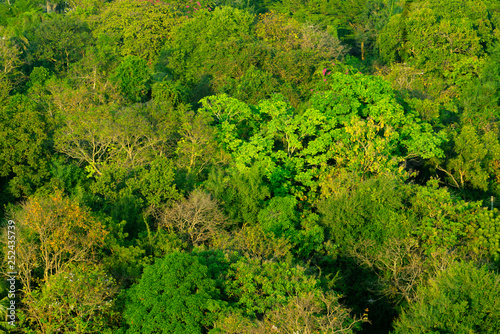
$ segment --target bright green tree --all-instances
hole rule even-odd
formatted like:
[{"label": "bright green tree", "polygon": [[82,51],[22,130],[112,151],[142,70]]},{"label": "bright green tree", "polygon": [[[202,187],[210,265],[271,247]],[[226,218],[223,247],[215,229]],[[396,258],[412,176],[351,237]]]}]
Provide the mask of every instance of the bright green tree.
[{"label": "bright green tree", "polygon": [[212,114],[217,131],[216,135],[222,146],[232,157],[231,166],[242,173],[256,163],[266,165],[266,176],[272,192],[280,197],[290,193],[302,200],[309,198],[313,200],[320,195],[319,180],[327,173],[347,171],[365,177],[398,171],[398,165],[406,159],[440,157],[444,154],[440,146],[444,140],[444,135],[434,133],[429,124],[421,121],[410,112],[406,112],[398,102],[389,84],[382,79],[357,74],[353,75],[336,73],[329,75],[325,72],[327,84],[318,84],[324,88],[312,96],[306,111],[299,111],[291,107],[282,96],[276,95],[271,99],[262,101],[256,106],[249,106],[233,98],[224,95],[203,99],[201,112]]}]

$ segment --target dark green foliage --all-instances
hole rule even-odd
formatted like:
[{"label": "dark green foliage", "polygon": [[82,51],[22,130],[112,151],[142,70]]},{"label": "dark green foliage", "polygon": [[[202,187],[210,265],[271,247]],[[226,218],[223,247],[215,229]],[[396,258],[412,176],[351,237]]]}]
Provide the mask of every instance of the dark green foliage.
[{"label": "dark green foliage", "polygon": [[218,198],[228,215],[237,222],[242,223],[255,223],[259,212],[264,206],[264,202],[270,195],[268,186],[265,185],[264,180],[263,168],[256,164],[254,164],[247,173],[240,173],[234,170],[229,174],[225,173],[221,170],[214,170],[209,176],[208,180],[204,183],[204,187],[212,193]]},{"label": "dark green foliage", "polygon": [[180,194],[173,183],[175,171],[175,169],[172,161],[164,157],[161,156],[154,159],[151,163],[150,169],[142,171],[139,176],[139,180],[137,184],[137,187],[144,198],[147,205],[154,207],[167,203],[168,204],[180,198]]},{"label": "dark green foliage", "polygon": [[112,78],[118,85],[121,89],[123,95],[131,102],[144,102],[146,99],[151,87],[151,78],[146,60],[143,59],[136,56],[126,56],[115,70]]},{"label": "dark green foliage", "polygon": [[319,204],[319,211],[323,214],[322,224],[326,229],[329,238],[341,248],[355,246],[369,240],[373,242],[374,251],[388,240],[392,238],[402,238],[410,232],[410,223],[406,218],[402,210],[405,204],[404,200],[407,195],[407,189],[394,178],[380,177],[357,183],[355,179],[347,183],[332,196]]},{"label": "dark green foliage", "polygon": [[213,86],[217,86],[217,81],[223,81],[224,77],[220,71],[226,72],[240,62],[234,58],[240,48],[245,48],[245,42],[249,41],[250,27],[253,20],[251,15],[242,11],[228,7],[217,8],[213,13],[200,11],[191,19],[175,30],[172,40],[166,43],[164,50],[164,57],[168,57],[168,66],[165,72],[172,72],[174,80],[179,80],[185,85],[191,88],[195,103],[204,96],[211,95],[210,91]]},{"label": "dark green foliage", "polygon": [[[150,264],[151,260],[146,253],[147,248],[143,246],[139,236],[132,241],[128,240],[129,235],[124,230],[127,221],[122,221],[118,223],[111,218],[104,215],[104,211],[100,211],[101,220],[105,222],[107,228],[110,232],[105,239],[105,245],[99,254],[104,267],[116,280],[122,288],[129,288],[132,284],[137,282],[141,276],[143,270],[145,266]],[[175,235],[171,239],[168,235],[164,240],[161,235],[156,237],[163,242],[157,248],[158,254],[165,254],[161,252],[168,247],[168,243],[165,239],[175,244]]]},{"label": "dark green foliage", "polygon": [[184,103],[188,103],[188,90],[184,87],[178,82],[173,82],[165,80],[154,84],[152,88],[152,98],[157,102],[165,102],[170,103],[174,106]]},{"label": "dark green foliage", "polygon": [[360,14],[353,20],[347,28],[352,30],[349,35],[345,36],[351,40],[352,38],[355,48],[350,52],[358,57],[353,59],[354,60],[361,58],[361,62],[375,60],[378,55],[377,39],[379,34],[384,28],[392,16],[397,14],[402,11],[403,2],[396,0],[369,0],[364,2],[364,7]]},{"label": "dark green foliage", "polygon": [[27,59],[32,66],[46,66],[53,69],[57,72],[61,72],[69,67],[69,65],[79,60],[83,57],[85,48],[91,41],[90,29],[87,24],[76,17],[72,16],[63,16],[65,17],[52,16],[47,20],[42,22],[31,30],[26,33],[27,37],[30,42],[27,52]]},{"label": "dark green foliage", "polygon": [[230,7],[215,8],[213,13],[197,13],[192,19],[176,29],[171,41],[167,42],[159,61],[157,69],[190,88],[192,103],[197,103],[201,98],[218,93],[227,93],[239,99],[254,103],[279,91],[289,98],[292,104],[296,106],[306,97],[311,87],[312,76],[321,61],[342,58],[345,52],[344,48],[333,35],[313,27],[302,26],[296,21],[291,21],[283,15],[270,13],[260,16],[257,24],[253,25],[254,18],[247,13]]},{"label": "dark green foliage", "polygon": [[277,0],[251,0],[253,1],[248,0],[244,1],[245,0],[218,0],[211,2],[219,6],[230,6],[239,9],[243,9],[251,13],[256,14],[261,13],[267,10],[273,3],[278,2]]},{"label": "dark green foliage", "polygon": [[463,106],[463,113],[461,116],[463,122],[471,123],[478,128],[486,130],[498,121],[500,115],[498,102],[500,95],[499,87],[500,69],[498,66],[498,62],[500,55],[500,50],[498,44],[495,44],[487,58],[478,78],[472,81],[465,87],[461,96],[461,102]]},{"label": "dark green foliage", "polygon": [[260,226],[263,232],[273,238],[281,238],[287,240],[293,248],[292,251],[297,258],[307,258],[316,252],[321,248],[324,241],[324,232],[322,227],[317,223],[318,215],[303,211],[302,215],[299,219],[299,201],[293,196],[275,197],[268,201],[266,208],[260,211],[258,217]]},{"label": "dark green foliage", "polygon": [[33,88],[43,86],[45,83],[50,77],[50,72],[47,68],[43,67],[36,67],[31,71],[29,85],[33,90]]},{"label": "dark green foliage", "polygon": [[37,0],[18,0],[16,1],[7,1],[0,3],[0,26],[4,27],[16,37],[23,41],[23,44],[26,45],[26,41],[22,37],[25,31],[39,25],[42,17],[43,7],[42,7],[45,2],[41,2]]},{"label": "dark green foliage", "polygon": [[129,292],[129,301],[124,317],[130,327],[127,333],[203,333],[210,327],[220,311],[224,308],[224,304],[218,299],[220,293],[217,288],[215,280],[210,277],[208,268],[200,262],[197,256],[184,253],[173,253],[159,260],[153,265],[146,267],[139,283],[131,288]]},{"label": "dark green foliage", "polygon": [[157,157],[148,168],[144,167],[130,171],[126,169],[112,166],[104,170],[102,175],[90,186],[90,190],[98,196],[93,204],[101,210],[109,215],[117,222],[126,221],[127,223],[125,230],[130,235],[135,237],[138,233],[146,228],[144,223],[147,216],[145,209],[154,209],[166,204],[170,204],[181,197],[173,182],[174,174],[174,170],[172,162],[163,157]]},{"label": "dark green foliage", "polygon": [[295,226],[297,219],[296,215],[297,215],[295,208],[297,204],[297,200],[293,197],[290,196],[286,197],[275,197],[270,200],[266,208],[259,213],[259,222],[265,232],[273,234],[278,237],[282,237],[294,239],[296,231]]},{"label": "dark green foliage", "polygon": [[228,52],[234,52],[234,48],[227,48],[232,44],[242,40],[249,35],[252,21],[252,16],[242,11],[228,7],[218,8],[212,13],[203,12],[197,13],[193,19],[186,22],[183,25],[176,29],[171,42],[167,42],[166,46],[167,54],[169,54],[169,67],[178,77],[182,78],[190,84],[196,84],[205,73],[203,73],[203,67],[208,61],[212,62],[220,60],[220,51],[224,49]]},{"label": "dark green foliage", "polygon": [[86,186],[90,183],[86,176],[85,171],[80,167],[68,161],[64,156],[54,155],[50,162],[50,179],[44,187],[39,189],[46,190],[49,192],[58,189],[65,191],[68,194],[83,200],[86,194]]},{"label": "dark green foliage", "polygon": [[5,26],[10,23],[15,19],[19,19],[19,17],[26,13],[32,13],[41,12],[41,8],[37,8],[37,4],[35,1],[25,0],[19,0],[11,3],[9,2],[2,2],[0,5],[0,25]]},{"label": "dark green foliage", "polygon": [[0,108],[0,175],[12,177],[9,186],[9,191],[16,197],[33,193],[36,187],[40,187],[42,183],[48,176],[49,166],[48,162],[51,151],[51,134],[53,130],[52,124],[52,120],[43,112],[38,111],[35,103],[23,95],[17,95],[11,97],[5,105]]}]

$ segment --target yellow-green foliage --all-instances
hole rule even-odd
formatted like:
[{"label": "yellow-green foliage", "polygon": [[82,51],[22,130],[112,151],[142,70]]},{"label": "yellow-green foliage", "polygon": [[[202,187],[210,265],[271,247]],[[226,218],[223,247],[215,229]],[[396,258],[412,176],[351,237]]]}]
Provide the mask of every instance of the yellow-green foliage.
[{"label": "yellow-green foliage", "polygon": [[498,275],[484,268],[478,268],[469,263],[455,263],[421,286],[417,293],[417,300],[402,312],[401,317],[395,321],[395,334],[420,333],[479,333],[492,334],[500,332],[500,281]]},{"label": "yellow-green foliage", "polygon": [[118,0],[110,3],[99,17],[99,22],[98,26],[94,32],[96,35],[103,34],[107,34],[116,38],[119,42],[120,54],[124,56],[129,55],[134,55],[151,61],[155,60],[166,40],[170,38],[171,30],[175,25],[180,23],[179,18],[175,15],[172,7],[160,1],[154,2],[153,0],[149,1]]}]

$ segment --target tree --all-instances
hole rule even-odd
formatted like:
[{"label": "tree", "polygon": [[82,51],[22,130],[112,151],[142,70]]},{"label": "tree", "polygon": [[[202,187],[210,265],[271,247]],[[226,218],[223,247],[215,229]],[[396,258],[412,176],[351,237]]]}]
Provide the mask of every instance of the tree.
[{"label": "tree", "polygon": [[170,122],[168,114],[160,110],[161,105],[139,106],[132,106],[115,111],[112,104],[96,107],[90,106],[78,112],[73,111],[63,116],[63,125],[56,134],[56,148],[60,151],[75,159],[88,165],[89,172],[101,175],[103,167],[110,165],[115,165],[128,169],[148,165],[153,157],[157,155],[167,154],[170,137],[174,131],[176,125]]},{"label": "tree", "polygon": [[201,262],[195,254],[179,253],[172,253],[159,260],[153,265],[146,267],[139,283],[133,286],[128,292],[129,301],[125,310],[124,317],[129,327],[128,333],[202,333],[211,327],[224,307],[224,303],[219,300],[220,292],[217,287],[216,282],[209,274],[209,268]]},{"label": "tree", "polygon": [[230,298],[236,299],[236,303],[246,316],[254,317],[258,314],[264,314],[285,304],[295,296],[317,290],[317,282],[315,278],[307,275],[305,267],[295,266],[288,260],[278,262],[274,261],[265,261],[261,263],[258,259],[251,259],[243,257],[231,265],[226,282],[226,292]]},{"label": "tree", "polygon": [[460,90],[478,75],[483,67],[486,53],[492,47],[495,37],[487,9],[482,1],[474,2],[463,0],[456,0],[447,2],[445,7],[441,2],[434,0],[406,2],[402,13],[392,16],[385,28],[379,33],[378,44],[382,58],[389,63],[396,61],[405,62],[423,72],[419,79],[418,88],[437,98],[445,99],[458,96]]},{"label": "tree", "polygon": [[75,15],[85,20],[91,21],[92,18],[99,14],[102,10],[105,4],[105,2],[101,0],[71,0],[64,4],[65,10],[70,11]]},{"label": "tree", "polygon": [[352,318],[350,314],[350,310],[342,306],[339,301],[339,297],[333,293],[326,294],[322,292],[310,292],[301,294],[291,298],[287,304],[279,307],[267,313],[262,321],[251,321],[239,315],[233,314],[221,319],[217,324],[217,328],[227,334],[235,334],[243,332],[251,334],[260,334],[276,332],[313,334],[314,333],[339,333],[343,334],[354,333],[353,329],[361,322],[367,321],[367,314],[361,319]]},{"label": "tree", "polygon": [[382,247],[374,240],[367,239],[353,246],[353,248],[349,253],[359,261],[361,265],[365,266],[374,271],[377,277],[376,283],[370,282],[376,293],[387,298],[395,305],[410,303],[415,299],[416,288],[430,275],[436,273],[436,268],[452,257],[435,260],[434,255],[426,258],[416,239],[407,237],[408,238],[393,238],[388,240],[383,243]]},{"label": "tree", "polygon": [[26,322],[35,326],[40,332],[45,334],[62,332],[83,333],[93,333],[97,332],[104,333],[111,330],[109,327],[113,310],[113,303],[117,290],[114,280],[100,268],[95,265],[72,265],[52,276],[40,287],[23,295],[23,302],[26,306]]},{"label": "tree", "polygon": [[58,191],[45,197],[32,196],[16,210],[10,214],[10,218],[16,223],[17,235],[17,266],[20,280],[26,292],[31,292],[34,282],[47,282],[50,276],[66,270],[70,265],[91,260],[96,247],[103,245],[107,232],[104,226],[90,214],[89,210],[70,199],[63,196],[62,191]]},{"label": "tree", "polygon": [[194,189],[190,194],[187,200],[184,200],[175,204],[170,208],[165,209],[161,215],[159,227],[168,229],[171,232],[175,232],[183,236],[193,245],[198,246],[206,242],[210,242],[222,231],[230,224],[219,208],[217,202],[212,199],[210,195],[198,189]]},{"label": "tree", "polygon": [[27,56],[29,63],[33,66],[38,66],[42,65],[53,68],[58,72],[65,70],[73,63],[79,60],[83,57],[85,48],[91,41],[90,29],[87,24],[83,22],[77,17],[70,15],[54,16],[49,18],[27,32],[27,37],[30,42]]},{"label": "tree", "polygon": [[199,11],[190,19],[183,24],[178,26],[172,34],[172,39],[165,44],[160,62],[158,68],[175,81],[179,81],[185,86],[191,89],[191,98],[193,103],[198,103],[199,99],[208,95],[212,95],[213,91],[224,90],[228,85],[229,77],[243,75],[241,61],[246,63],[251,62],[254,57],[247,59],[242,59],[237,55],[243,50],[250,51],[246,46],[252,39],[250,35],[253,18],[249,13],[229,7],[222,7],[210,12],[204,11]]},{"label": "tree", "polygon": [[0,109],[0,166],[1,170],[0,175],[4,177],[7,176],[13,177],[9,184],[10,192],[17,196],[26,195],[31,195],[36,187],[40,186],[43,181],[48,175],[48,158],[51,153],[51,143],[53,128],[53,120],[44,111],[39,111],[36,104],[26,96],[22,95],[16,95],[9,98],[6,102]]},{"label": "tree", "polygon": [[108,4],[99,17],[98,25],[95,30],[95,34],[105,34],[112,38],[117,45],[118,52],[123,56],[132,55],[142,58],[151,63],[155,61],[160,51],[164,44],[170,37],[172,28],[180,23],[174,12],[174,8],[165,2],[121,0],[112,4]]},{"label": "tree", "polygon": [[144,102],[146,99],[151,87],[151,77],[147,65],[147,61],[136,56],[131,56],[129,55],[124,58],[114,72],[112,79],[117,82],[118,86],[121,88],[122,94],[132,102]]},{"label": "tree", "polygon": [[18,47],[10,40],[8,35],[4,29],[0,27],[0,35],[2,35],[2,39],[0,41],[0,103],[4,103],[11,89],[15,87],[16,81],[16,77],[20,74],[18,69],[22,63],[21,57],[21,52]]},{"label": "tree", "polygon": [[363,61],[369,61],[378,56],[377,43],[377,39],[380,32],[386,25],[391,17],[396,14],[401,12],[403,2],[396,0],[369,0],[364,2],[364,7],[359,13],[351,22],[347,22],[347,25],[342,28],[347,30],[347,35],[344,39],[351,43],[355,44],[355,49],[351,49],[351,54],[354,54]]},{"label": "tree", "polygon": [[251,13],[256,13],[254,14],[265,12],[269,6],[276,0],[256,0],[252,1],[230,0],[218,0],[213,2],[214,3],[219,6],[230,6],[238,9],[245,10]]},{"label": "tree", "polygon": [[302,24],[293,19],[288,18],[287,15],[269,11],[271,12],[259,15],[259,21],[256,23],[254,33],[259,39],[264,41],[268,44],[274,46],[277,50],[289,52],[293,50],[312,50],[322,55],[325,60],[329,61],[342,59],[345,53],[345,48],[335,36],[313,25],[308,25]]},{"label": "tree", "polygon": [[182,119],[178,132],[180,137],[177,143],[176,154],[176,161],[177,165],[181,171],[185,172],[187,184],[203,180],[210,168],[220,165],[228,158],[220,148],[215,139],[214,130],[210,125],[210,116],[202,113],[196,113],[190,110],[186,110],[181,117]]},{"label": "tree", "polygon": [[0,301],[0,316],[4,320],[0,321],[0,334],[4,334],[8,333],[9,329],[9,325],[7,319],[7,317],[9,313],[8,307],[10,306],[10,298],[8,298],[9,292],[9,288],[8,281],[4,280],[0,284],[0,296],[2,296],[2,299]]},{"label": "tree", "polygon": [[174,162],[165,157],[160,156],[153,159],[150,163],[149,169],[146,169],[138,173],[138,181],[135,185],[131,184],[132,186],[136,186],[143,197],[145,198],[146,204],[153,208],[158,208],[165,204],[169,206],[172,202],[182,197],[174,182],[175,172]]},{"label": "tree", "polygon": [[473,263],[455,263],[418,288],[416,301],[401,313],[401,317],[394,322],[395,334],[400,333],[496,333],[500,330],[500,315],[499,311],[500,299],[500,280],[498,274],[488,271],[485,267],[477,268]]},{"label": "tree", "polygon": [[239,223],[247,223],[252,224],[257,222],[257,217],[260,210],[264,208],[266,200],[271,196],[268,184],[265,181],[265,164],[254,164],[243,173],[240,172],[236,169],[213,169],[204,183],[204,188],[206,189],[216,197],[224,209],[225,214],[233,221]]},{"label": "tree", "polygon": [[223,249],[227,252],[235,252],[242,256],[252,259],[257,259],[260,261],[283,261],[290,256],[290,250],[292,247],[287,239],[278,237],[263,231],[261,226],[257,225],[245,225],[240,229],[235,229],[229,233],[220,233],[214,241],[214,247]]},{"label": "tree", "polygon": [[445,172],[446,178],[449,179],[448,183],[458,188],[463,188],[467,187],[479,189],[485,191],[492,188],[492,177],[495,161],[500,160],[500,144],[496,135],[496,131],[492,130],[482,133],[476,129],[473,125],[464,124],[461,129],[460,133],[456,135],[453,149],[453,153],[450,152],[446,170],[437,165],[438,170]]},{"label": "tree", "polygon": [[485,259],[497,259],[500,255],[500,227],[498,223],[500,218],[496,210],[485,210],[482,201],[470,202],[455,198],[448,190],[438,188],[437,180],[432,180],[424,187],[416,187],[413,191],[410,198],[411,208],[409,217],[417,223],[412,228],[412,234],[418,238],[421,247],[427,255],[440,251],[455,252],[462,258]]},{"label": "tree", "polygon": [[500,95],[499,90],[500,67],[498,65],[498,60],[500,57],[500,49],[498,43],[495,43],[494,48],[490,49],[488,56],[485,61],[485,65],[482,69],[477,79],[471,80],[467,86],[461,91],[460,100],[463,111],[460,117],[462,123],[473,125],[478,130],[482,132],[487,132],[493,129],[497,126],[500,114],[499,99]]},{"label": "tree", "polygon": [[315,0],[284,0],[272,5],[272,8],[277,10],[286,14],[291,14],[293,18],[303,23],[311,24],[312,23],[317,25],[322,29],[328,29],[332,31],[336,29],[349,29],[349,23],[354,22],[357,16],[362,12],[366,0],[355,0],[347,2],[336,0],[329,0],[325,1]]},{"label": "tree", "polygon": [[325,228],[328,239],[332,240],[343,251],[347,251],[367,242],[371,243],[370,250],[375,251],[385,247],[384,242],[393,238],[399,239],[407,235],[410,229],[410,223],[401,211],[404,207],[404,201],[408,190],[394,177],[379,176],[362,181],[353,178],[336,185],[336,192],[318,204],[318,210],[322,215],[322,224]]},{"label": "tree", "polygon": [[314,25],[300,23],[281,14],[270,12],[259,16],[259,20],[255,26],[254,34],[262,45],[273,51],[261,58],[262,69],[271,74],[279,83],[280,89],[273,88],[272,93],[281,93],[286,96],[292,106],[297,108],[305,100],[310,97],[310,89],[315,87],[314,82],[319,67],[323,64],[343,60],[347,49],[333,33],[322,30]]},{"label": "tree", "polygon": [[421,121],[411,112],[406,111],[397,101],[393,90],[383,79],[359,74],[352,75],[337,73],[329,74],[325,68],[325,83],[318,84],[321,90],[313,94],[305,110],[292,108],[281,94],[275,95],[270,99],[261,101],[254,107],[224,95],[203,99],[201,112],[211,114],[216,128],[216,136],[224,149],[232,156],[231,167],[242,173],[247,173],[253,164],[265,166],[265,178],[271,192],[278,196],[292,195],[302,200],[308,198],[311,203],[317,199],[321,190],[319,179],[326,174],[339,174],[343,171],[353,173],[362,178],[395,172],[406,159],[442,157],[443,152],[440,146],[445,140],[443,133],[435,134],[429,124]]},{"label": "tree", "polygon": [[184,24],[176,28],[171,40],[167,42],[157,67],[166,78],[190,88],[192,92],[191,97],[192,103],[197,104],[200,99],[209,95],[225,93],[247,102],[255,104],[277,92],[284,94],[294,106],[299,105],[310,93],[312,77],[319,63],[343,57],[346,50],[335,36],[315,27],[303,26],[294,20],[273,12],[259,16],[257,21],[254,25],[254,18],[246,12],[230,7],[222,7],[210,12],[197,13]]},{"label": "tree", "polygon": [[44,82],[42,86],[36,85],[33,87],[38,86],[33,92],[39,94],[42,87],[47,91],[49,102],[49,112],[63,118],[58,120],[63,121],[65,116],[77,113],[85,113],[92,109],[96,109],[108,107],[115,108],[119,105],[125,104],[124,98],[121,94],[120,88],[115,82],[111,80],[109,73],[113,71],[115,61],[109,51],[104,46],[95,48],[89,47],[85,49],[85,56],[79,61],[71,65],[66,73],[66,77],[60,79],[53,76]]}]

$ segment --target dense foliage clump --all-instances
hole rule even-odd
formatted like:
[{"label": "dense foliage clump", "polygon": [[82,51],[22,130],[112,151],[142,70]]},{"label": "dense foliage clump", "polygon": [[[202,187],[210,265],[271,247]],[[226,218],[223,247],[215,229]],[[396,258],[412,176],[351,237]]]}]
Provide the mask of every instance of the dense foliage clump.
[{"label": "dense foliage clump", "polygon": [[0,323],[0,331],[16,333],[364,333],[499,333],[500,189],[500,85],[500,7],[495,1],[379,0],[274,0],[240,1],[78,0],[67,2],[11,0],[0,2],[0,191],[2,272],[8,279],[15,271],[16,293],[13,297],[10,283],[0,286],[0,314],[8,321],[9,305],[16,304],[15,321]]}]

